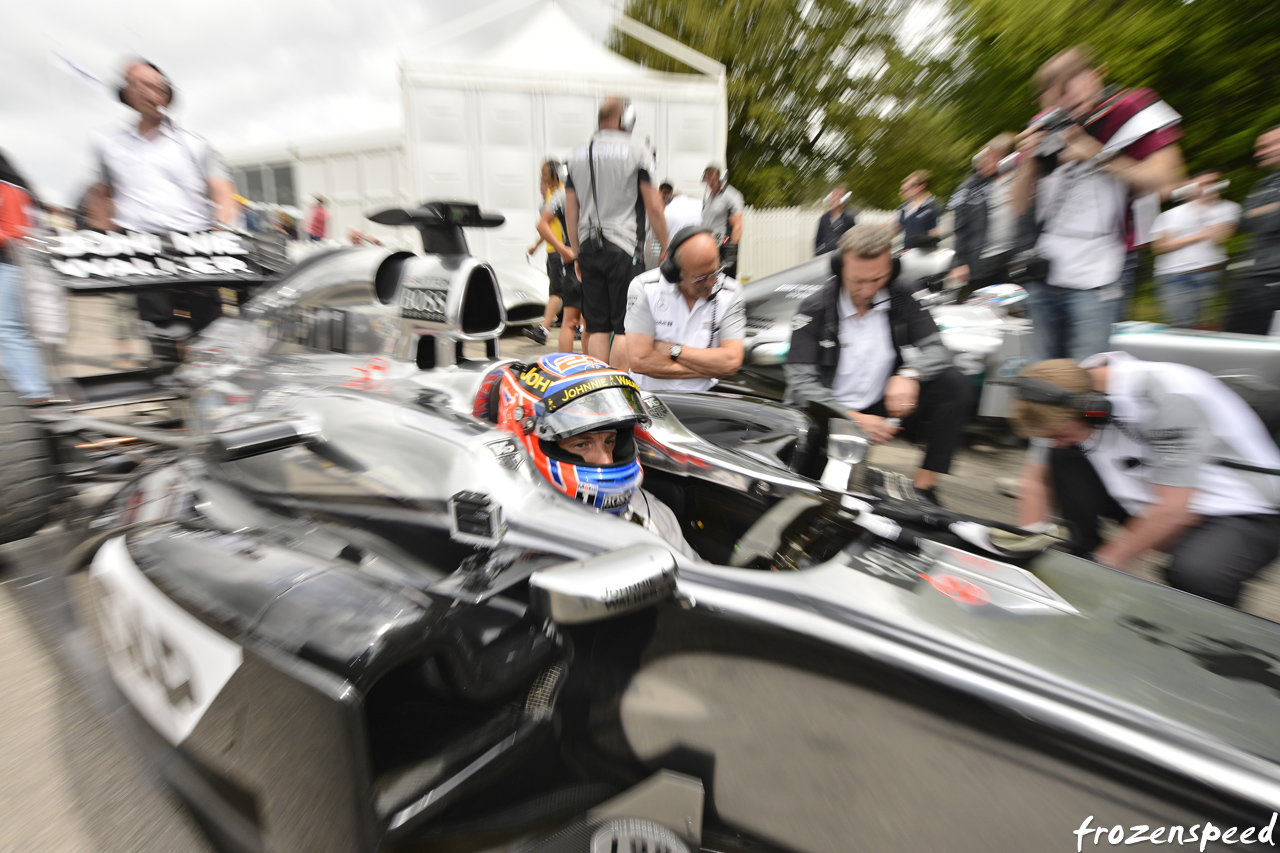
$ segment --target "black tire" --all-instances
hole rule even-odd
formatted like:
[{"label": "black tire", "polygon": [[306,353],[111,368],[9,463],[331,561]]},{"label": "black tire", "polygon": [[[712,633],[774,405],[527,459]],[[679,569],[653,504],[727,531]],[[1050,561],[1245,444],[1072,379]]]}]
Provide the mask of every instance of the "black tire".
[{"label": "black tire", "polygon": [[4,376],[0,376],[0,496],[0,545],[33,535],[45,524],[57,499],[57,488],[49,440]]}]

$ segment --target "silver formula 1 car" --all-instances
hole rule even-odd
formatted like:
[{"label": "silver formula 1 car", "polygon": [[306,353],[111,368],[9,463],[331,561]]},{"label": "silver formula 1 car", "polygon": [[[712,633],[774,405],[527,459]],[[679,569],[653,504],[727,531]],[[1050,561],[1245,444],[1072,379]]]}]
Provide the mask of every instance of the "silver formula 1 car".
[{"label": "silver formula 1 car", "polygon": [[[310,260],[256,296],[241,319],[215,323],[179,374],[183,430],[133,429],[132,467],[107,462],[125,451],[102,441],[79,453],[124,480],[89,522],[71,583],[84,622],[101,635],[108,670],[145,747],[223,847],[251,851],[451,850],[636,851],[1050,850],[1073,847],[1080,826],[1273,828],[1280,801],[1280,631],[1274,624],[1048,549],[1052,539],[858,488],[865,446],[838,419],[729,395],[648,395],[649,426],[636,431],[647,489],[674,509],[696,561],[638,525],[588,508],[549,487],[512,438],[484,418],[484,380],[495,367],[503,313],[492,268],[458,250],[461,227],[484,223],[474,205],[434,204],[381,217],[422,230],[427,254],[351,248]],[[62,431],[108,427],[81,419]],[[482,343],[486,358],[463,358]]]}]

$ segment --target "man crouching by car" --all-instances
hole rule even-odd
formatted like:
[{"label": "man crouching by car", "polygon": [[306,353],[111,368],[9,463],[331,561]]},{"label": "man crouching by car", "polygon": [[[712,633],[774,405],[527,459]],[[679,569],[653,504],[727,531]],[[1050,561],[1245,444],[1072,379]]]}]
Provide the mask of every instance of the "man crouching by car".
[{"label": "man crouching by car", "polygon": [[[1187,365],[1140,361],[1123,352],[1111,352],[1090,357],[1079,364],[1067,359],[1042,361],[1025,369],[1014,387],[1019,398],[1011,424],[1016,432],[1032,439],[1019,490],[1018,522],[1025,527],[1046,523],[1052,497],[1061,516],[1072,525],[1074,550],[1112,568],[1125,569],[1150,550],[1163,550],[1171,556],[1164,574],[1172,587],[1234,607],[1244,584],[1277,556],[1280,546],[1280,477],[1265,471],[1280,469],[1280,452],[1259,417],[1241,397],[1213,375]],[[1098,530],[1100,516],[1120,522],[1120,530],[1104,543]]]},{"label": "man crouching by car", "polygon": [[953,366],[934,320],[905,286],[897,282],[898,267],[890,252],[892,234],[880,225],[856,225],[841,237],[838,251],[832,258],[832,275],[827,285],[807,297],[793,319],[790,351],[784,369],[787,382],[784,403],[803,406],[816,401],[846,411],[875,445],[885,442],[902,432],[925,443],[925,457],[912,479],[917,490],[936,503],[937,475],[948,472],[970,404],[971,390],[965,377]]}]

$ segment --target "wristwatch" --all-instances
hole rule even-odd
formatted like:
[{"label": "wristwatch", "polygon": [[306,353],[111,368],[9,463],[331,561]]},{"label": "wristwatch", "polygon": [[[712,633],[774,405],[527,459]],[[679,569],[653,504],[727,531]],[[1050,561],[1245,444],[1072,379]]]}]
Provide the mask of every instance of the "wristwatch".
[{"label": "wristwatch", "polygon": [[678,360],[682,352],[682,345],[678,343],[672,345],[670,348],[670,358],[674,361]]},{"label": "wristwatch", "polygon": [[920,369],[911,367],[901,367],[896,373],[897,376],[912,379],[919,381],[922,376],[922,372]]}]

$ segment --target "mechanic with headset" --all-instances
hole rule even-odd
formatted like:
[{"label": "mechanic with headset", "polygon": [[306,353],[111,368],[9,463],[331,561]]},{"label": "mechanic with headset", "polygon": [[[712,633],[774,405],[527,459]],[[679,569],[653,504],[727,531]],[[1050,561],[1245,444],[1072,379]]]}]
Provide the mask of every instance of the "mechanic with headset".
[{"label": "mechanic with headset", "polygon": [[576,151],[570,162],[566,186],[566,223],[570,244],[577,251],[577,273],[582,285],[582,311],[586,332],[591,335],[587,348],[592,356],[626,370],[625,318],[628,287],[635,275],[642,271],[643,237],[645,231],[644,210],[662,251],[666,250],[668,236],[662,202],[652,177],[654,168],[651,151],[631,137],[636,115],[634,106],[619,97],[608,97],[598,111],[599,130],[586,145]]},{"label": "mechanic with headset", "polygon": [[[1280,553],[1280,475],[1280,452],[1259,417],[1242,398],[1214,376],[1187,365],[1140,361],[1123,352],[1096,355],[1078,364],[1066,359],[1043,361],[1026,368],[1014,386],[1018,397],[1012,424],[1016,432],[1034,439],[1022,474],[1017,521],[1025,527],[1047,522],[1053,497],[1060,515],[1074,527],[1074,549],[1110,567],[1124,569],[1151,549],[1167,551],[1171,558],[1164,574],[1172,587],[1234,607],[1244,584]],[[1104,543],[1097,528],[1101,516],[1122,523],[1120,531]]]},{"label": "mechanic with headset", "polygon": [[520,440],[538,472],[558,491],[598,511],[607,512],[645,527],[689,558],[698,558],[681,533],[679,523],[671,509],[641,486],[643,478],[634,435],[635,426],[647,426],[650,421],[636,384],[630,376],[588,356],[564,353],[543,355],[533,362],[508,364],[490,374],[477,393],[475,415],[494,422]]},{"label": "mechanic with headset", "polygon": [[672,236],[668,255],[658,268],[641,274],[630,283],[626,327],[631,372],[639,386],[646,390],[707,391],[721,378],[735,374],[741,365],[744,351],[745,317],[741,286],[723,272],[714,233],[703,227],[686,227]]},{"label": "mechanic with headset", "polygon": [[948,472],[967,415],[972,391],[967,379],[951,364],[951,355],[942,342],[938,326],[909,290],[896,282],[898,264],[891,254],[892,232],[881,225],[858,224],[845,233],[831,261],[833,275],[826,285],[805,299],[793,319],[789,354],[784,369],[787,383],[784,401],[790,405],[823,404],[847,413],[875,445],[886,442],[902,431],[923,441],[926,449],[922,464],[911,480],[923,497],[936,502],[937,474]]},{"label": "mechanic with headset", "polygon": [[727,170],[717,164],[711,164],[704,169],[703,182],[707,188],[703,203],[702,226],[713,232],[720,248],[721,258],[727,275],[736,278],[739,243],[742,237],[745,201],[741,192],[727,183]]},{"label": "mechanic with headset", "polygon": [[[93,145],[99,178],[90,191],[88,202],[90,226],[103,230],[123,230],[150,233],[207,231],[217,223],[231,227],[237,215],[230,176],[220,157],[204,139],[176,125],[168,115],[175,95],[169,79],[152,63],[137,58],[126,65],[119,93],[120,101],[138,113],[138,122],[95,134]],[[137,296],[139,316],[153,341],[176,341],[202,328],[222,314],[217,291],[191,291],[186,296],[190,306],[190,324],[177,322],[174,312],[174,291],[149,289]]]}]

